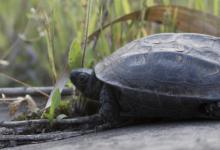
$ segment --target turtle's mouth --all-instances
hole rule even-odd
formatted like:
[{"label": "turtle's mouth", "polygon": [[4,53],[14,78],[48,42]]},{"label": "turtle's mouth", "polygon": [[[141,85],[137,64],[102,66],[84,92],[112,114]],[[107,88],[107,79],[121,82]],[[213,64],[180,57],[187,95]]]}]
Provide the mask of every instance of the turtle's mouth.
[{"label": "turtle's mouth", "polygon": [[76,81],[78,76],[79,76],[79,72],[77,72],[74,70],[73,70],[70,75],[70,79],[73,84],[76,85]]}]

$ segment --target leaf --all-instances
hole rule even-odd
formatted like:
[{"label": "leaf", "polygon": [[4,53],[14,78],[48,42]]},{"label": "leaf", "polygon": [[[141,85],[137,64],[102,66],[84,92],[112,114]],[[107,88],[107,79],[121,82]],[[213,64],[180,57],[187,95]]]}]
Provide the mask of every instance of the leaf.
[{"label": "leaf", "polygon": [[76,68],[81,66],[81,62],[82,58],[81,49],[80,43],[76,40],[73,40],[70,47],[68,55],[68,65],[70,69]]},{"label": "leaf", "polygon": [[66,116],[68,115],[62,114],[58,115],[56,118],[57,120],[61,120],[68,117]]},{"label": "leaf", "polygon": [[[27,106],[27,112],[38,112],[36,111],[40,109],[38,108],[36,103],[33,98],[29,95],[24,96],[26,97],[20,97],[14,98],[14,101],[9,104],[9,108],[10,116],[15,116],[16,112],[21,111],[25,111],[23,110],[21,109],[23,108],[24,110],[24,106],[26,108]],[[8,99],[10,99],[9,97]]]},{"label": "leaf", "polygon": [[[147,8],[145,13],[144,16],[144,20],[149,21],[147,22],[152,22],[160,24],[164,24],[164,19],[163,17],[165,13],[169,10],[171,13],[171,18],[175,18],[176,26],[175,24],[176,29],[177,29],[183,32],[191,32],[207,34],[215,36],[219,36],[220,35],[220,31],[219,27],[220,23],[220,17],[200,11],[181,6],[170,5],[164,6],[166,5],[159,5],[157,6],[152,6]],[[124,22],[130,20],[136,20],[141,21],[142,19],[143,12],[140,10],[125,15],[120,17],[105,25],[101,28],[90,34],[88,38],[88,42],[91,42],[100,32],[108,27],[113,25],[117,23]]]},{"label": "leaf", "polygon": [[46,112],[42,115],[49,119],[50,122],[51,120],[51,123],[54,118],[56,108],[60,105],[61,101],[61,92],[65,86],[65,85],[69,78],[68,79],[69,73],[65,70],[61,77],[57,81],[54,87],[54,88],[51,93],[47,102],[46,107],[45,105],[45,110],[49,108],[49,113],[46,113]]},{"label": "leaf", "polygon": [[46,115],[49,121],[52,122],[53,118],[54,120],[55,112],[56,108],[58,107],[61,101],[61,94],[58,88],[56,88],[52,96],[51,100],[51,104],[49,109],[49,113]]},{"label": "leaf", "polygon": [[65,70],[61,76],[60,78],[59,76],[59,80],[57,80],[55,85],[53,89],[50,94],[49,98],[45,107],[45,109],[49,108],[50,107],[52,102],[52,98],[56,90],[59,89],[59,91],[62,91],[64,89],[65,85],[67,82],[69,78],[69,74],[67,70]]}]

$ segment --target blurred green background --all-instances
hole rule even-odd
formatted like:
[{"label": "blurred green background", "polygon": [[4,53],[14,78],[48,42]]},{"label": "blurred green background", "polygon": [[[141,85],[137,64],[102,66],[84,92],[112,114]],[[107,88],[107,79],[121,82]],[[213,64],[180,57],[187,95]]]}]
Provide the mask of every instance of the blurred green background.
[{"label": "blurred green background", "polygon": [[[80,67],[81,61],[81,48],[76,43],[83,43],[85,30],[84,26],[88,7],[90,6],[88,33],[89,35],[104,25],[126,14],[139,10],[147,10],[149,7],[159,5],[178,5],[217,16],[219,15],[219,6],[220,0],[90,0],[90,4],[85,0],[1,0],[0,9],[0,72],[8,75],[20,81],[22,81],[32,86],[42,86],[53,85],[56,79],[64,70],[67,64],[68,54],[70,49],[76,50],[73,54],[74,63],[71,67]],[[173,25],[173,21],[171,18],[171,23],[163,24],[152,23],[144,20],[138,21],[122,21],[119,23],[110,25],[107,29],[101,30],[100,34],[95,41],[88,43],[86,51],[85,66],[90,68],[101,59],[110,54],[115,50],[130,41],[151,34],[162,32],[177,32]],[[0,74],[0,87],[12,86],[21,86],[21,85],[6,77]],[[184,23],[191,24],[191,20]]]}]

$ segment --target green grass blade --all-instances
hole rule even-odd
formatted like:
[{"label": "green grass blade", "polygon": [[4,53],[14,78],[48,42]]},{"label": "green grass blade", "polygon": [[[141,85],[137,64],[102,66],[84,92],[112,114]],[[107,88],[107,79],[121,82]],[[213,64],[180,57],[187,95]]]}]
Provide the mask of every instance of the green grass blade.
[{"label": "green grass blade", "polygon": [[219,0],[213,0],[213,11],[214,15],[218,16],[219,14]]},{"label": "green grass blade", "polygon": [[51,100],[51,104],[49,109],[49,113],[46,113],[45,115],[51,123],[55,117],[55,110],[57,109],[61,102],[61,94],[59,90],[59,88],[55,89],[55,90],[52,96]]},{"label": "green grass blade", "polygon": [[52,73],[53,81],[55,82],[57,78],[56,68],[55,66],[54,51],[54,47],[53,42],[54,44],[53,39],[52,30],[50,26],[51,25],[49,25],[46,30],[46,37],[47,49],[49,61],[50,67],[51,65]]},{"label": "green grass blade", "polygon": [[73,40],[70,47],[68,55],[68,65],[70,69],[71,69],[75,68],[80,67],[81,63],[80,65],[82,58],[80,43],[78,41],[74,40]]},{"label": "green grass blade", "polygon": [[169,0],[163,0],[163,4],[166,5],[172,4],[171,3],[171,1]]}]

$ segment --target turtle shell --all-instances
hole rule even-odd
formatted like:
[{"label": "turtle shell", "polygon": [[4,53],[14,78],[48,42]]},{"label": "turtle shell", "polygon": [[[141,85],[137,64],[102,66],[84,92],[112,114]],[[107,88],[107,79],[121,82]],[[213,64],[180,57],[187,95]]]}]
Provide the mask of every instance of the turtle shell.
[{"label": "turtle shell", "polygon": [[123,88],[138,91],[154,93],[171,96],[193,97],[209,99],[215,100],[220,98],[220,38],[201,34],[187,33],[163,33],[142,38],[131,42],[119,49],[110,56],[106,58],[94,67],[97,78],[105,83],[121,88]]}]

